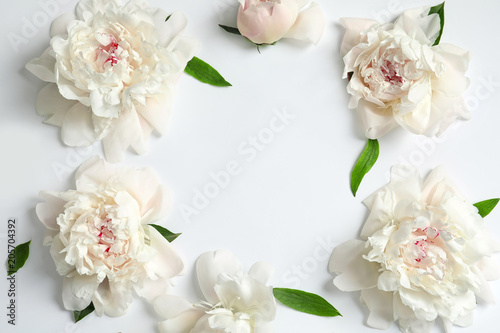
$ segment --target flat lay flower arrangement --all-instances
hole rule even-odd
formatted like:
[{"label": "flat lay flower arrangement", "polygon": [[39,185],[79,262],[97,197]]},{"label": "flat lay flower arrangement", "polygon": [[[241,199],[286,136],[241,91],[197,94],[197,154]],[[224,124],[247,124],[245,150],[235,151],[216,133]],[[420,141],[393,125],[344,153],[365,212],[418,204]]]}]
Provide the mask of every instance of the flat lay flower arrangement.
[{"label": "flat lay flower arrangement", "polygon": [[[176,248],[176,239],[191,237],[182,230],[170,231],[166,219],[176,197],[152,168],[110,164],[125,161],[128,148],[138,154],[147,154],[150,134],[166,135],[179,82],[185,73],[210,86],[206,89],[231,89],[231,84],[212,66],[195,56],[205,42],[185,33],[187,18],[180,12],[151,7],[146,1],[79,0],[75,12],[56,17],[50,29],[50,47],[26,65],[27,70],[46,83],[36,96],[36,112],[48,124],[58,126],[63,145],[83,148],[101,140],[104,156],[91,156],[76,168],[71,188],[61,191],[41,189],[35,214],[46,230],[45,236],[40,235],[61,280],[59,298],[76,323],[95,313],[99,317],[127,317],[133,303],[142,301],[155,312],[161,333],[274,333],[274,322],[279,321],[279,308],[284,306],[303,313],[338,320],[349,320],[329,288],[317,295],[300,289],[282,288],[274,277],[273,263],[258,261],[245,268],[230,250],[207,248],[194,263],[186,262]],[[347,212],[342,218],[361,227],[358,239],[343,240],[335,247],[325,268],[332,276],[336,292],[358,292],[367,312],[366,325],[378,329],[389,329],[396,322],[401,332],[431,332],[437,319],[449,333],[453,326],[471,327],[478,302],[496,303],[489,281],[500,279],[500,264],[495,257],[500,245],[488,228],[488,216],[500,199],[487,199],[473,204],[439,165],[424,178],[415,166],[395,165],[391,170],[389,183],[362,201],[368,210],[366,221],[351,221]],[[343,36],[339,52],[344,66],[342,76],[330,80],[345,80],[346,90],[333,93],[350,95],[344,112],[354,112],[368,143],[350,173],[350,191],[355,196],[362,181],[380,156],[379,140],[398,126],[416,136],[439,137],[456,121],[472,118],[463,96],[468,86],[469,51],[444,42],[445,3],[404,10],[391,22],[382,22],[361,18],[339,18]],[[319,2],[303,0],[233,0],[238,7],[233,26],[213,22],[221,34],[231,33],[247,40],[258,49],[293,39],[313,53],[329,23]],[[18,245],[7,262],[8,276],[14,275],[29,261],[31,241]],[[200,290],[200,299],[190,299],[175,290],[180,279],[193,279],[192,285]],[[337,186],[335,190],[350,198],[348,189]],[[231,81],[221,62],[215,65]],[[195,276],[184,275],[192,265]],[[331,221],[332,228],[341,221]]]}]

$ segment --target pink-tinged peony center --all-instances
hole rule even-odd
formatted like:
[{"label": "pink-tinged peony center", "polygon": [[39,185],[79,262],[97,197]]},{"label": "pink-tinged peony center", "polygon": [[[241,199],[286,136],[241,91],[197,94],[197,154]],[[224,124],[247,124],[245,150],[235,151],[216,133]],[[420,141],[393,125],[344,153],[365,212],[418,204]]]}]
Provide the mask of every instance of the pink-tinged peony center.
[{"label": "pink-tinged peony center", "polygon": [[432,227],[426,227],[428,228],[414,230],[412,237],[413,241],[407,246],[407,257],[409,260],[408,265],[420,270],[432,276],[438,280],[442,280],[444,277],[446,269],[447,257],[446,252],[443,248],[444,244],[440,237],[440,230]]},{"label": "pink-tinged peony center", "polygon": [[117,64],[120,59],[120,54],[122,50],[117,40],[113,35],[101,33],[98,33],[96,38],[100,45],[97,49],[97,53],[96,64],[99,69],[105,70],[106,66],[113,66]]},{"label": "pink-tinged peony center", "polygon": [[389,83],[393,85],[401,86],[403,83],[403,77],[399,74],[400,72],[400,68],[401,64],[395,63],[395,64],[391,62],[387,59],[384,64],[380,67],[380,70],[384,79],[384,81]]},{"label": "pink-tinged peony center", "polygon": [[97,224],[96,227],[98,240],[98,244],[103,246],[105,248],[104,252],[105,254],[109,254],[109,252],[114,243],[116,238],[113,232],[111,224],[112,220],[104,216],[98,226]]}]

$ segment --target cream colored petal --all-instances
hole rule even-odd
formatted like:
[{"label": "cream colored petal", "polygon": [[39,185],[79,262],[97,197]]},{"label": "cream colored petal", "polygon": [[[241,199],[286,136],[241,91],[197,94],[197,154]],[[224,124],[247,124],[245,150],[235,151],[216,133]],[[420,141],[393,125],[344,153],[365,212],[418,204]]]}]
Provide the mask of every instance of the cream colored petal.
[{"label": "cream colored petal", "polygon": [[77,101],[69,100],[66,99],[62,96],[60,94],[56,84],[50,83],[43,87],[40,91],[37,96],[36,104],[36,108],[37,114],[45,117],[44,122],[53,125],[62,127],[65,117],[68,111],[78,103]]},{"label": "cream colored petal", "polygon": [[206,252],[199,257],[196,263],[196,270],[199,284],[203,294],[208,302],[212,304],[220,303],[218,298],[214,288],[218,280],[219,275],[223,273],[231,275],[235,275],[241,272],[240,264],[236,258],[231,252],[224,250],[219,250],[211,252]]},{"label": "cream colored petal", "polygon": [[89,146],[96,140],[96,136],[92,120],[90,109],[79,102],[67,111],[62,124],[61,136],[64,143],[69,146]]},{"label": "cream colored petal", "polygon": [[305,41],[313,43],[315,46],[319,42],[324,32],[326,24],[326,20],[322,9],[318,3],[312,2],[310,6],[306,9],[300,12],[299,13],[295,22],[291,28],[284,36],[284,38],[291,38]]},{"label": "cream colored petal", "polygon": [[48,47],[44,52],[40,58],[36,58],[30,61],[26,66],[26,68],[40,79],[44,81],[49,82],[55,83],[56,81],[55,68],[56,60],[54,56],[52,56],[53,51],[51,47]]},{"label": "cream colored petal", "polygon": [[370,251],[365,246],[365,242],[357,240],[351,240],[338,245],[333,251],[329,263],[329,267],[328,268],[330,272],[340,274],[334,279],[334,283],[340,290],[347,291],[354,291],[363,289],[374,288],[377,284],[377,280],[379,275],[378,270],[381,266],[378,264],[369,262],[362,257]]},{"label": "cream colored petal", "polygon": [[381,291],[376,288],[367,289],[361,290],[361,298],[364,302],[368,308],[370,312],[369,316],[367,320],[367,324],[371,327],[384,330],[389,328],[394,321],[393,314],[393,293]]}]

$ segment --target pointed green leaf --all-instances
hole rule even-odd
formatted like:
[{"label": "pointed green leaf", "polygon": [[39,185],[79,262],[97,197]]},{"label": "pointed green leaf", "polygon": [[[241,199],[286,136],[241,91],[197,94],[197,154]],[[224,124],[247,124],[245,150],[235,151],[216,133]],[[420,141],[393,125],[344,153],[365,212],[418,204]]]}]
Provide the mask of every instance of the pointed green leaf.
[{"label": "pointed green leaf", "polygon": [[364,177],[370,170],[377,160],[379,155],[379,144],[377,140],[368,139],[367,145],[364,150],[353,169],[351,176],[351,190],[353,195],[356,196],[357,191],[361,182]]},{"label": "pointed green leaf", "polygon": [[95,310],[95,308],[92,302],[86,307],[86,308],[80,311],[75,311],[73,312],[74,316],[75,323],[76,323],[81,320],[85,317],[91,313]]},{"label": "pointed green leaf", "polygon": [[494,198],[496,199],[491,199],[479,202],[474,204],[474,205],[478,210],[479,215],[484,218],[485,217],[490,214],[490,213],[496,206],[500,200],[500,198]]},{"label": "pointed green leaf", "polygon": [[438,14],[440,21],[440,30],[438,36],[435,41],[433,45],[434,46],[439,44],[442,35],[444,30],[445,19],[444,14],[444,8],[445,2],[430,8],[428,15],[434,14],[434,13]]},{"label": "pointed green leaf", "polygon": [[166,23],[170,18],[172,15],[171,13],[170,16],[169,14],[165,20]]},{"label": "pointed green leaf", "polygon": [[219,24],[220,27],[227,32],[230,33],[238,35],[241,35],[240,31],[236,28],[223,25]]},{"label": "pointed green leaf", "polygon": [[342,315],[330,303],[320,296],[312,293],[305,292],[300,290],[283,288],[273,288],[273,294],[278,301],[287,306],[295,310],[302,312],[319,316],[323,316],[332,317]]},{"label": "pointed green leaf", "polygon": [[231,86],[231,84],[224,79],[214,68],[202,60],[194,56],[188,63],[185,69],[185,72],[200,81],[211,85],[216,86],[222,87]]},{"label": "pointed green leaf", "polygon": [[181,235],[181,233],[173,233],[167,229],[161,226],[153,224],[149,224],[150,226],[154,228],[169,242],[173,242],[177,237]]},{"label": "pointed green leaf", "polygon": [[13,260],[9,258],[12,258],[9,254],[7,262],[7,266],[8,276],[16,273],[19,269],[23,267],[29,256],[30,252],[29,245],[30,247],[31,240],[27,242],[19,245],[14,248],[11,253],[13,253]]}]

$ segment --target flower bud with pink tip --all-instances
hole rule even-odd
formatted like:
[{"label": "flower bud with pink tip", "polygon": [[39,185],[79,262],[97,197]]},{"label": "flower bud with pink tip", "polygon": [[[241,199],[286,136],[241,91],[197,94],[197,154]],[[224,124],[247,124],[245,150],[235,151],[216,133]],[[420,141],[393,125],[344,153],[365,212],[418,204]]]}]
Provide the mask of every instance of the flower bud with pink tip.
[{"label": "flower bud with pink tip", "polygon": [[325,26],[325,19],[322,11],[318,4],[314,2],[299,0],[238,0],[241,4],[238,12],[237,23],[237,27],[241,34],[252,42],[259,45],[264,44],[272,44],[283,38],[291,38],[308,41],[317,44],[322,36]]}]

